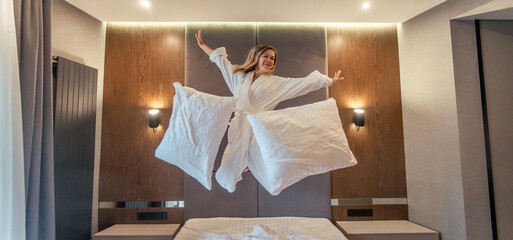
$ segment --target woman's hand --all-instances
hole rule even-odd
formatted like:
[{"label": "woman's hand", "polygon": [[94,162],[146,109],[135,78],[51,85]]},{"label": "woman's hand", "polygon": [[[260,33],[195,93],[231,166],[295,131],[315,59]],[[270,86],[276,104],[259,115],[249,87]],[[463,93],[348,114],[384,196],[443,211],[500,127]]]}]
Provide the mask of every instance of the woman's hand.
[{"label": "woman's hand", "polygon": [[333,84],[337,83],[338,82],[343,80],[345,78],[341,76],[341,70],[337,70],[339,71],[335,72],[333,79],[332,77]]},{"label": "woman's hand", "polygon": [[202,47],[201,46],[205,45],[205,44],[202,39],[201,32],[201,30],[198,30],[198,33],[195,34],[195,36],[197,40],[198,46]]},{"label": "woman's hand", "polygon": [[195,34],[195,38],[196,36],[198,46],[203,49],[205,53],[210,56],[210,54],[214,51],[210,47],[206,45],[202,39],[201,32],[201,30],[198,30],[198,32],[199,33]]}]

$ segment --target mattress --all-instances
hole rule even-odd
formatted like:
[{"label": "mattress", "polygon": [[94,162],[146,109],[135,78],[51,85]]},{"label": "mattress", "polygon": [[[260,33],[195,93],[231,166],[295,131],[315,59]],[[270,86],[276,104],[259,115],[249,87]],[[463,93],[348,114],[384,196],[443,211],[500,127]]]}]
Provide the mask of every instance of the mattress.
[{"label": "mattress", "polygon": [[184,225],[174,239],[177,240],[201,240],[205,239],[214,240],[271,240],[278,239],[311,240],[342,240],[347,239],[328,219],[322,218],[288,217],[254,218],[234,218],[218,217],[216,218],[199,218],[189,219]]}]

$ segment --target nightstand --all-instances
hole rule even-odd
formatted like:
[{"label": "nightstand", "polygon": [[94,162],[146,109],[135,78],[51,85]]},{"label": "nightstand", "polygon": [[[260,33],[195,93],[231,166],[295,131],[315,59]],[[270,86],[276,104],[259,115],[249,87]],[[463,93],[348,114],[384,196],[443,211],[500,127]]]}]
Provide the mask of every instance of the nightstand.
[{"label": "nightstand", "polygon": [[337,221],[336,225],[344,234],[349,240],[439,240],[439,233],[435,231],[405,220],[389,220],[387,221]]},{"label": "nightstand", "polygon": [[116,224],[104,230],[93,235],[93,240],[133,240],[137,239],[144,240],[172,240],[181,224]]}]

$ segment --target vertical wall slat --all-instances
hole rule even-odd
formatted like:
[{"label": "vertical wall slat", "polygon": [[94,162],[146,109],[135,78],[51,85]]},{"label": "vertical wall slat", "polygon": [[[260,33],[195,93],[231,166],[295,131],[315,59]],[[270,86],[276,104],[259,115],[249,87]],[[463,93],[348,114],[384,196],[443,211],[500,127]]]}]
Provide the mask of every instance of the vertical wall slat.
[{"label": "vertical wall slat", "polygon": [[[77,132],[77,136],[81,136],[84,141],[78,141],[78,138],[76,143],[78,156],[77,157],[78,163],[76,167],[77,171],[77,180],[74,184],[76,188],[80,187],[87,178],[86,176],[91,174],[84,171],[79,171],[82,169],[87,169],[87,159],[85,155],[85,151],[87,151],[86,146],[89,140],[85,132],[86,128],[84,119],[85,115],[83,111],[86,98],[84,86],[85,86],[85,82],[86,66],[82,65],[79,65],[80,72],[79,75],[78,104],[77,115],[77,124],[81,127],[79,127]],[[88,203],[88,201],[80,201],[80,199],[88,199],[88,193],[84,191],[80,191],[76,196],[77,202],[77,212],[82,213],[82,214],[86,213],[85,209],[88,209],[84,205]],[[84,221],[76,222],[76,226],[84,227]]]}]

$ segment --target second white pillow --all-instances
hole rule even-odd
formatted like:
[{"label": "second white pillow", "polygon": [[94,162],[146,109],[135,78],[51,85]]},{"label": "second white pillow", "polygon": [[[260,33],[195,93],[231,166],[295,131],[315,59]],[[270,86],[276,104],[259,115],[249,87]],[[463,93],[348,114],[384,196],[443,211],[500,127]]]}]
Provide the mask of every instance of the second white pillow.
[{"label": "second white pillow", "polygon": [[357,162],[349,147],[345,134],[343,130],[335,100],[331,98],[327,100],[311,104],[279,110],[251,114],[247,117],[251,125],[262,155],[267,172],[268,186],[264,186],[272,195],[276,195],[289,186],[308,176],[326,172],[355,165]]}]

